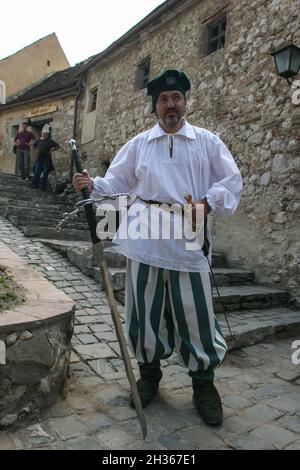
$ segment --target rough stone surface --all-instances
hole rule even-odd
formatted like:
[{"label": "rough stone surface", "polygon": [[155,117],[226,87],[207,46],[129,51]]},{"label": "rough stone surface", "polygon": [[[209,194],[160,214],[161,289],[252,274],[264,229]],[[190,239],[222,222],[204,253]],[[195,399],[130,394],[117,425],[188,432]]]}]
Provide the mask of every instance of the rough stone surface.
[{"label": "rough stone surface", "polygon": [[[0,337],[6,342],[5,363],[0,365],[0,428],[16,425],[22,421],[38,415],[43,406],[47,406],[54,402],[62,390],[68,374],[73,320],[73,304],[70,300],[66,303],[56,301],[59,299],[63,301],[68,297],[61,298],[61,293],[30,268],[5,245],[0,242],[0,256],[1,264],[8,265],[16,277],[29,279],[27,288],[25,302],[0,314]],[[35,289],[40,289],[41,302],[35,298]],[[31,330],[26,329],[26,323],[32,326]]]},{"label": "rough stone surface", "polygon": [[[49,448],[54,449],[74,448],[136,449],[178,450],[191,449],[230,449],[234,448],[269,449],[274,447],[271,436],[275,427],[276,448],[300,449],[298,428],[299,408],[299,380],[288,380],[278,375],[279,371],[289,371],[296,374],[299,366],[292,364],[291,357],[294,351],[292,344],[296,333],[293,328],[293,338],[278,340],[273,336],[273,342],[265,342],[251,346],[248,341],[247,347],[231,351],[223,366],[216,370],[216,384],[224,404],[224,425],[217,428],[207,428],[193,409],[191,382],[186,372],[177,362],[176,353],[162,362],[163,376],[158,396],[145,412],[148,424],[148,438],[142,442],[140,429],[133,412],[128,407],[129,386],[124,374],[124,368],[117,352],[112,356],[88,359],[78,353],[71,367],[71,373],[65,391],[67,398],[58,402],[37,416],[31,426],[41,426],[28,431],[27,427],[16,430],[5,430],[0,433],[0,448],[33,449]],[[79,330],[73,338],[74,347],[92,347],[96,345],[84,345],[77,340],[77,335],[98,333],[99,346],[107,347],[105,338],[101,339],[101,332],[113,331],[105,294],[97,291],[97,284],[92,280],[87,278],[55,251],[34,240],[28,240],[6,220],[0,226],[0,234],[3,240],[11,246],[26,260],[34,253],[39,261],[38,268],[54,284],[73,274],[74,278],[70,283],[75,287],[86,283],[90,289],[88,298],[97,297],[96,304],[92,300],[90,308],[98,309],[98,315],[89,315],[86,308],[80,308],[79,318],[92,319],[76,326],[85,328],[83,332]],[[252,331],[256,336],[263,321],[281,324],[283,318],[288,318],[289,310],[281,307],[272,310],[272,314],[267,310],[263,311],[233,312],[228,316],[234,332],[247,335],[252,322],[257,324]],[[13,396],[22,397],[26,390],[26,385],[17,385],[13,391]],[[9,382],[4,380],[0,384],[0,388],[5,396],[9,396]],[[56,269],[55,273],[44,270],[43,258]],[[47,381],[41,381],[38,386],[47,389]],[[137,361],[133,360],[134,373],[137,377]],[[224,317],[221,322],[222,328],[226,327]],[[50,341],[54,344],[54,338],[49,335]],[[28,408],[24,407],[23,413],[28,413]],[[295,311],[295,318],[300,315]],[[121,313],[125,310],[120,306]]]}]

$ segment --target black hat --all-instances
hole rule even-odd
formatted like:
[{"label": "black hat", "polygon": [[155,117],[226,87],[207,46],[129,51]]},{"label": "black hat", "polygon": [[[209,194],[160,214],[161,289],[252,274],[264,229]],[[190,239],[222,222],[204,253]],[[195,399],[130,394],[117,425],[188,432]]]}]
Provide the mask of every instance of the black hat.
[{"label": "black hat", "polygon": [[181,92],[185,96],[186,91],[190,90],[191,85],[189,80],[183,71],[175,70],[166,70],[159,75],[154,79],[147,84],[147,95],[152,97],[152,103],[153,107],[152,112],[155,112],[155,108],[156,104],[159,94],[163,91],[177,90]]}]

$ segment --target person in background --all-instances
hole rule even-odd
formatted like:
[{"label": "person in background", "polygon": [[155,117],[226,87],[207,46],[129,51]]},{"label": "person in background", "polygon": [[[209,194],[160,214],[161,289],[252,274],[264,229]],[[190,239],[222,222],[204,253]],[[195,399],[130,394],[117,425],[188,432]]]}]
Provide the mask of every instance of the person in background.
[{"label": "person in background", "polygon": [[30,174],[30,146],[31,142],[35,142],[35,138],[32,132],[28,131],[28,121],[23,121],[21,124],[21,131],[17,133],[16,137],[15,137],[14,141],[17,147],[16,157],[17,159],[17,167],[23,180],[29,180]]},{"label": "person in background", "polygon": [[32,188],[46,190],[49,173],[54,170],[52,159],[52,152],[59,148],[59,144],[52,140],[50,136],[50,129],[48,124],[45,124],[42,130],[41,134],[41,138],[35,142],[35,147],[37,147],[37,159],[34,166],[34,175],[32,183]]}]

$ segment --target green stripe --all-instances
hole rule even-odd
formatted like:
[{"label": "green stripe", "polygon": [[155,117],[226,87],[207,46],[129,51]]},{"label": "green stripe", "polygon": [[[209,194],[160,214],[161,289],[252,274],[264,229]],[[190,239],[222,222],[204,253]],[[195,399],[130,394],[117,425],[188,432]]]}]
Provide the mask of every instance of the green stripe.
[{"label": "green stripe", "polygon": [[156,343],[154,355],[152,361],[158,360],[164,357],[165,349],[163,344],[159,337],[159,330],[163,300],[164,296],[164,292],[163,269],[158,267],[158,272],[156,286],[153,300],[150,313],[150,322],[153,332],[155,333]]},{"label": "green stripe", "polygon": [[215,328],[216,330],[224,340],[224,343],[223,343],[216,338],[215,339],[216,343],[220,346],[225,350],[227,351],[227,348],[225,339],[223,334],[221,330],[218,322],[215,316]]},{"label": "green stripe", "polygon": [[135,355],[136,355],[137,345],[138,340],[139,322],[137,314],[135,301],[133,289],[132,287],[132,295],[133,299],[132,306],[131,319],[128,332],[129,337],[133,346]]},{"label": "green stripe", "polygon": [[209,316],[202,282],[201,275],[198,273],[190,272],[189,275],[191,283],[194,300],[198,322],[200,339],[203,346],[205,352],[208,356],[210,360],[210,368],[216,367],[220,362],[219,358],[214,347],[210,329]]},{"label": "green stripe", "polygon": [[[168,343],[173,353],[174,347],[174,327],[172,315],[171,311],[169,312],[168,313],[165,309],[164,315],[166,323],[166,326],[168,334]],[[168,290],[168,287],[166,290],[166,296],[170,297],[169,296],[171,295]],[[172,310],[170,300],[169,303],[170,310]],[[165,357],[169,357],[169,354],[165,356]]]},{"label": "green stripe", "polygon": [[186,366],[188,367],[190,354],[192,354],[198,360],[196,352],[192,344],[191,343],[187,324],[181,295],[179,279],[179,272],[170,270],[171,290],[172,297],[172,301],[174,306],[175,314],[178,326],[178,333],[182,342],[180,348],[180,353]]},{"label": "green stripe", "polygon": [[145,291],[147,286],[149,274],[150,266],[143,263],[140,263],[138,271],[137,282],[137,298],[138,314],[140,330],[140,343],[141,353],[143,357],[144,362],[148,362],[145,351],[145,317],[146,313],[145,300]]}]

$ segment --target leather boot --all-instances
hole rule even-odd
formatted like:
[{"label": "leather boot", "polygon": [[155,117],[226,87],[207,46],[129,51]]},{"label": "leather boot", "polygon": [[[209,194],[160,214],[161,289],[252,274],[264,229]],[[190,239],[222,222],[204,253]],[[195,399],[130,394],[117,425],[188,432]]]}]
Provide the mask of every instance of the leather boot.
[{"label": "leather boot", "polygon": [[222,406],[221,399],[217,390],[212,380],[204,381],[193,379],[193,400],[195,408],[198,413],[205,423],[212,425],[218,425],[222,423],[223,417],[223,411]]},{"label": "leather boot", "polygon": [[[160,367],[160,361],[156,361],[151,363],[139,363],[140,377],[137,382],[137,386],[139,395],[141,400],[142,408],[144,408],[149,405],[157,393],[159,387],[159,383],[162,377],[162,373]],[[129,403],[131,408],[135,408],[134,402],[131,394]]]}]

